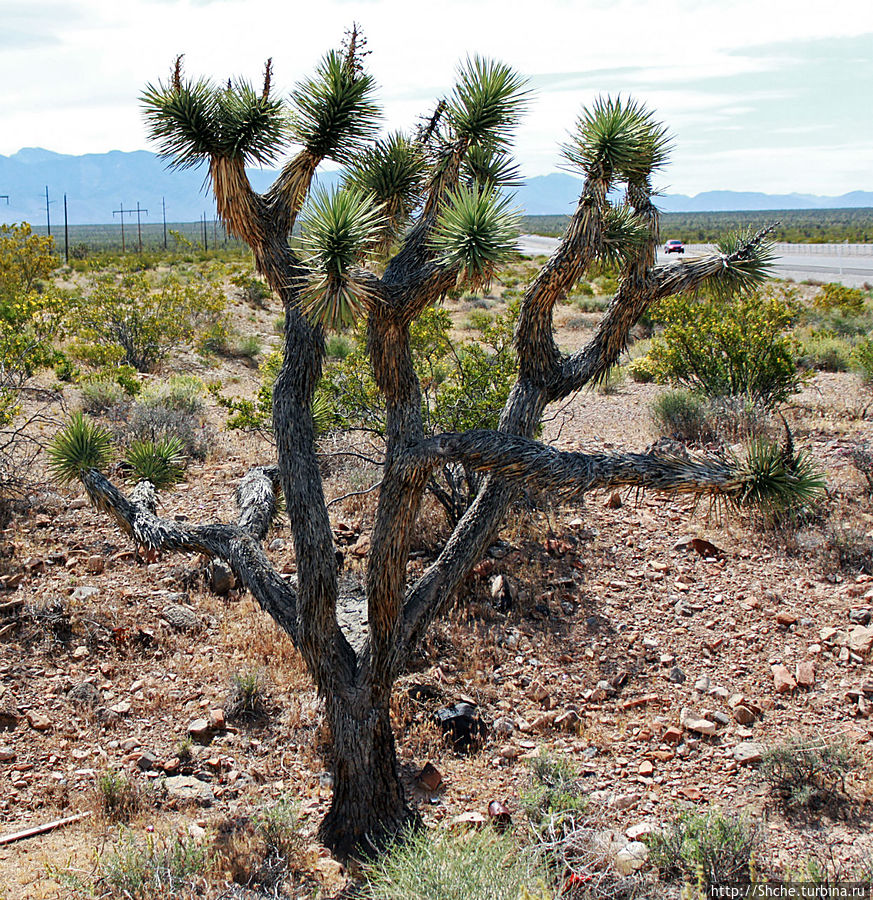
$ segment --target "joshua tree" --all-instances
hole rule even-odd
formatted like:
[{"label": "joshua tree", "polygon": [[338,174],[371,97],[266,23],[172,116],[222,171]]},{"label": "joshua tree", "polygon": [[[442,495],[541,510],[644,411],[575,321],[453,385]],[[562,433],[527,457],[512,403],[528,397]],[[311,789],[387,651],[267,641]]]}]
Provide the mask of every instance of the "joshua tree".
[{"label": "joshua tree", "polygon": [[[325,844],[344,855],[366,842],[378,843],[413,819],[399,780],[388,708],[392,686],[423,634],[494,539],[509,505],[524,485],[572,500],[593,489],[625,485],[723,498],[735,504],[768,502],[809,490],[808,471],[790,448],[759,452],[744,462],[719,458],[683,460],[636,453],[592,454],[560,452],[533,439],[546,406],[605,376],[625,349],[631,328],[651,302],[706,285],[727,291],[754,285],[766,275],[767,250],[760,236],[734,239],[706,258],[655,266],[659,216],[651,200],[650,175],[667,160],[666,131],[641,104],[626,100],[601,99],[580,115],[563,155],[584,176],[580,199],[561,243],[524,292],[515,338],[519,374],[497,429],[427,436],[423,430],[420,388],[409,349],[409,324],[461,281],[486,283],[514,246],[515,224],[499,189],[515,177],[508,154],[510,139],[527,99],[523,81],[506,65],[474,57],[461,65],[454,90],[412,136],[378,138],[374,83],[361,64],[361,39],[353,31],[341,52],[332,52],[286,102],[273,94],[269,62],[261,91],[241,79],[222,85],[185,78],[178,59],[169,81],[145,88],[145,118],[161,152],[178,168],[206,163],[219,213],[230,231],[250,245],[258,268],[285,304],[284,361],[272,395],[277,464],[253,468],[238,487],[239,517],[236,523],[190,526],[158,518],[147,482],[126,499],[93,465],[101,456],[80,450],[56,455],[57,471],[81,478],[91,498],[140,544],[153,548],[204,553],[228,562],[238,579],[297,645],[323,699],[332,741],[333,799],[320,831]],[[311,408],[324,357],[325,331],[360,318],[366,317],[370,363],[385,404],[385,459],[364,584],[367,600],[357,628],[344,630],[337,619],[338,573],[332,532],[322,488]],[[406,576],[411,534],[431,472],[448,461],[480,474],[479,492],[432,565],[411,583]],[[620,266],[620,285],[588,345],[570,356],[560,353],[553,336],[553,309],[588,269],[605,261]],[[293,533],[298,576],[296,589],[274,569],[261,547],[281,491]],[[301,217],[302,241],[290,238],[320,162],[328,158],[346,166],[345,187],[333,193],[313,192]],[[290,142],[300,147],[265,194],[253,192],[243,166],[273,160]]]}]

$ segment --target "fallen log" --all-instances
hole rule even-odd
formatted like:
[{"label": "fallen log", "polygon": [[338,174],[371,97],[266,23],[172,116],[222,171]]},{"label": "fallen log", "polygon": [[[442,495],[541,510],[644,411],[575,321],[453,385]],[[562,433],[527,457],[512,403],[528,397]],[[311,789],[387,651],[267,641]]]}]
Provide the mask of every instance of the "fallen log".
[{"label": "fallen log", "polygon": [[0,837],[0,845],[8,844],[34,836],[45,833],[92,815],[92,811],[86,811],[72,816],[57,820],[17,832]]}]

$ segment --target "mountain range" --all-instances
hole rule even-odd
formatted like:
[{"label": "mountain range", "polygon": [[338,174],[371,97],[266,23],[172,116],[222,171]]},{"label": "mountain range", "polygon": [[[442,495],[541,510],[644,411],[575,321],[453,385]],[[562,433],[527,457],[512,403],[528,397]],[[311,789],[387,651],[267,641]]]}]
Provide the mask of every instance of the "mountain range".
[{"label": "mountain range", "polygon": [[[8,157],[0,156],[0,223],[28,221],[39,226],[46,223],[46,185],[49,193],[49,213],[53,227],[63,223],[63,195],[67,196],[68,215],[70,224],[93,224],[118,222],[123,205],[126,222],[135,221],[135,208],[139,202],[143,222],[161,222],[165,203],[167,222],[197,221],[205,214],[210,220],[215,213],[214,203],[204,190],[203,170],[169,170],[163,160],[149,151],[112,151],[104,154],[66,155],[38,148],[25,148]],[[753,192],[711,191],[695,195],[662,194],[657,201],[662,212],[684,212],[873,207],[873,191],[855,191],[836,197],[795,193],[779,195]],[[580,179],[563,172],[529,178],[516,191],[516,203],[528,216],[571,213],[582,185]],[[255,191],[264,191],[278,174],[273,170],[252,169],[247,171]],[[338,171],[320,173],[319,182],[328,186],[340,180]]]}]

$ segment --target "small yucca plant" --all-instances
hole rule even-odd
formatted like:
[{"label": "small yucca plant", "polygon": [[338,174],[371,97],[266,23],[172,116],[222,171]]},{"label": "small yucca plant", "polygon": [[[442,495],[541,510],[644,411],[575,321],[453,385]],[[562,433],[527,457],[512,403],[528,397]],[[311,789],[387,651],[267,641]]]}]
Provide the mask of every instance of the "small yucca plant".
[{"label": "small yucca plant", "polygon": [[102,470],[112,461],[114,449],[113,438],[108,430],[78,412],[71,417],[69,421],[48,446],[49,469],[55,479],[66,484],[81,478],[85,473],[92,469]]},{"label": "small yucca plant", "polygon": [[130,479],[135,482],[150,481],[157,491],[183,481],[185,460],[184,445],[178,437],[170,436],[157,441],[147,440],[136,441],[130,444],[125,455],[124,460],[130,470]]}]

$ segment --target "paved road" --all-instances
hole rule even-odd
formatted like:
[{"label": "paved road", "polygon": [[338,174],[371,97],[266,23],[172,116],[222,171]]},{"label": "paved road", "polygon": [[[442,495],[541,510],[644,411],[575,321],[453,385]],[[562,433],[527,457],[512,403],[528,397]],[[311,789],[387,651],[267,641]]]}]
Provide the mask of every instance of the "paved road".
[{"label": "paved road", "polygon": [[[804,245],[789,245],[781,244],[774,265],[775,276],[799,281],[810,279],[822,282],[839,282],[849,286],[861,286],[865,283],[873,283],[873,247],[870,255],[842,255],[841,245],[836,244],[829,248],[815,247],[818,252],[812,253],[804,250]],[[519,241],[520,251],[526,255],[550,255],[558,244],[557,239],[535,235],[522,235]],[[704,254],[711,249],[708,245],[686,245],[685,259]],[[673,254],[667,257],[659,252],[659,261],[681,264],[683,258]]]}]

